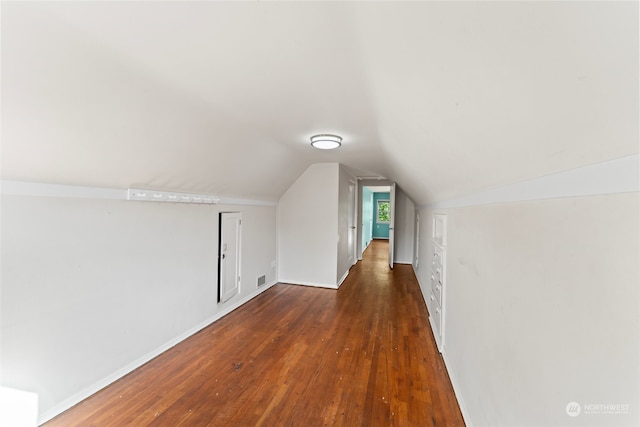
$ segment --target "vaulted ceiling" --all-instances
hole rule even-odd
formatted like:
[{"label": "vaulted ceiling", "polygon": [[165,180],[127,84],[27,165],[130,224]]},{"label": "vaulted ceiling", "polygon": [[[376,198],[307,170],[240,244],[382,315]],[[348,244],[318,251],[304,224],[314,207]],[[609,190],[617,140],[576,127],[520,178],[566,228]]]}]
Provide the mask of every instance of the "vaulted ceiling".
[{"label": "vaulted ceiling", "polygon": [[[638,2],[47,2],[1,2],[2,34],[2,177],[6,179],[119,188],[138,187],[208,193],[224,196],[277,200],[302,171],[315,162],[341,162],[361,176],[384,176],[397,182],[418,205],[615,158],[638,153]],[[325,132],[341,134],[345,139],[342,148],[330,152],[311,149],[308,136]]]}]

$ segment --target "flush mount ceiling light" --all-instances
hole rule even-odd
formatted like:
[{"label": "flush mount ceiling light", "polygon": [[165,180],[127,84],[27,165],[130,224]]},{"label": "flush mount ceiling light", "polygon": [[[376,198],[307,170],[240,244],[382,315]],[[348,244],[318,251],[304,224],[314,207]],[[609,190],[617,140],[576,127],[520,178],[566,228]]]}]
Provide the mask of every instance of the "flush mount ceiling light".
[{"label": "flush mount ceiling light", "polygon": [[312,146],[319,149],[329,150],[330,149],[335,149],[341,146],[342,137],[336,135],[328,134],[322,134],[318,135],[315,135],[310,138]]}]

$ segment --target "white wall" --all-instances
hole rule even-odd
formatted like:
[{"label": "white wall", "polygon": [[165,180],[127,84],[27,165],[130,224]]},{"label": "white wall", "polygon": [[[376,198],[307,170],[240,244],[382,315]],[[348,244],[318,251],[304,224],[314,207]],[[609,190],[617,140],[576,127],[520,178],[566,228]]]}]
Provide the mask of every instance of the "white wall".
[{"label": "white wall", "polygon": [[336,288],[338,219],[339,199],[338,193],[339,179],[339,163],[311,165],[282,196],[278,205],[278,280],[283,282]]},{"label": "white wall", "polygon": [[407,195],[396,185],[395,214],[394,229],[395,233],[394,240],[395,240],[394,251],[394,262],[398,263],[409,264],[413,264],[414,242],[415,218],[415,205]]},{"label": "white wall", "polygon": [[[264,206],[196,205],[70,198],[3,195],[2,201],[2,261],[1,316],[3,385],[39,393],[41,421],[53,416],[214,320],[275,282],[276,276],[271,264],[276,258],[276,208]],[[225,304],[217,304],[217,262],[218,214],[221,210],[243,212],[241,293]],[[266,285],[257,288],[257,277],[266,274]]]},{"label": "white wall", "polygon": [[[420,267],[417,272],[424,296],[428,298],[432,247],[430,243],[431,215],[435,212],[448,214],[448,243],[446,312],[444,357],[468,426],[640,426],[639,403],[640,355],[639,286],[639,194],[633,193],[585,196],[439,209],[420,208]],[[629,404],[629,413],[616,415],[586,414],[584,404]],[[584,412],[575,418],[567,416],[566,404],[578,401]]]}]

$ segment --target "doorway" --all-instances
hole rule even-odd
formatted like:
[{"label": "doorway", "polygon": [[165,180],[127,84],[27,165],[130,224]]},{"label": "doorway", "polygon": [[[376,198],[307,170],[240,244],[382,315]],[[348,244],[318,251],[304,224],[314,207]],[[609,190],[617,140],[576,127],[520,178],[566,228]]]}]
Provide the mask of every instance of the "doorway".
[{"label": "doorway", "polygon": [[241,243],[241,234],[242,216],[239,212],[219,213],[219,235],[218,270],[218,303],[225,302],[239,293],[240,289]]},{"label": "doorway", "polygon": [[367,180],[360,180],[359,192],[361,195],[358,201],[360,217],[360,229],[358,235],[357,241],[359,248],[358,254],[360,259],[362,259],[362,254],[374,240],[380,240],[388,241],[388,258],[390,268],[393,268],[394,252],[394,239],[395,235],[394,231],[395,211],[395,183],[384,180]]}]

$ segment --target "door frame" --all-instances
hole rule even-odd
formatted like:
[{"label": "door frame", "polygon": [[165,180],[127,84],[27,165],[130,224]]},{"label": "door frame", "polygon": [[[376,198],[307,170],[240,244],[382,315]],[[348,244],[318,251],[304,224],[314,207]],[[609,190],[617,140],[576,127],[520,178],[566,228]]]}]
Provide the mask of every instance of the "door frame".
[{"label": "door frame", "polygon": [[[241,256],[242,216],[242,212],[219,212],[218,231],[218,252],[217,297],[217,303],[224,303],[234,296],[240,293],[241,277]],[[223,240],[223,218],[236,218],[238,222],[236,237],[236,262],[235,264],[236,274],[234,275],[237,279],[237,291],[232,295],[227,298],[223,299],[223,287],[222,266],[223,252],[222,248]]]},{"label": "door frame", "polygon": [[357,208],[358,206],[357,202],[359,193],[356,181],[349,179],[349,190],[354,189],[349,201],[350,205],[349,207],[350,211],[348,237],[351,241],[351,246],[349,256],[352,261],[350,267],[356,264],[358,260],[358,241],[357,243],[359,217]]},{"label": "door frame", "polygon": [[[357,194],[362,194],[363,187],[368,186],[374,187],[381,186],[390,186],[395,185],[394,181],[387,179],[382,179],[366,177],[357,177],[358,182],[357,189]],[[362,245],[362,226],[360,222],[356,221],[357,231],[356,241],[357,255],[357,259],[361,260],[364,249]],[[357,197],[357,206],[356,210],[359,218],[362,218],[362,197]],[[390,207],[395,213],[395,201]]]},{"label": "door frame", "polygon": [[392,270],[394,266],[394,259],[395,237],[395,215],[396,193],[396,184],[394,181],[390,186],[389,227],[389,265]]}]

